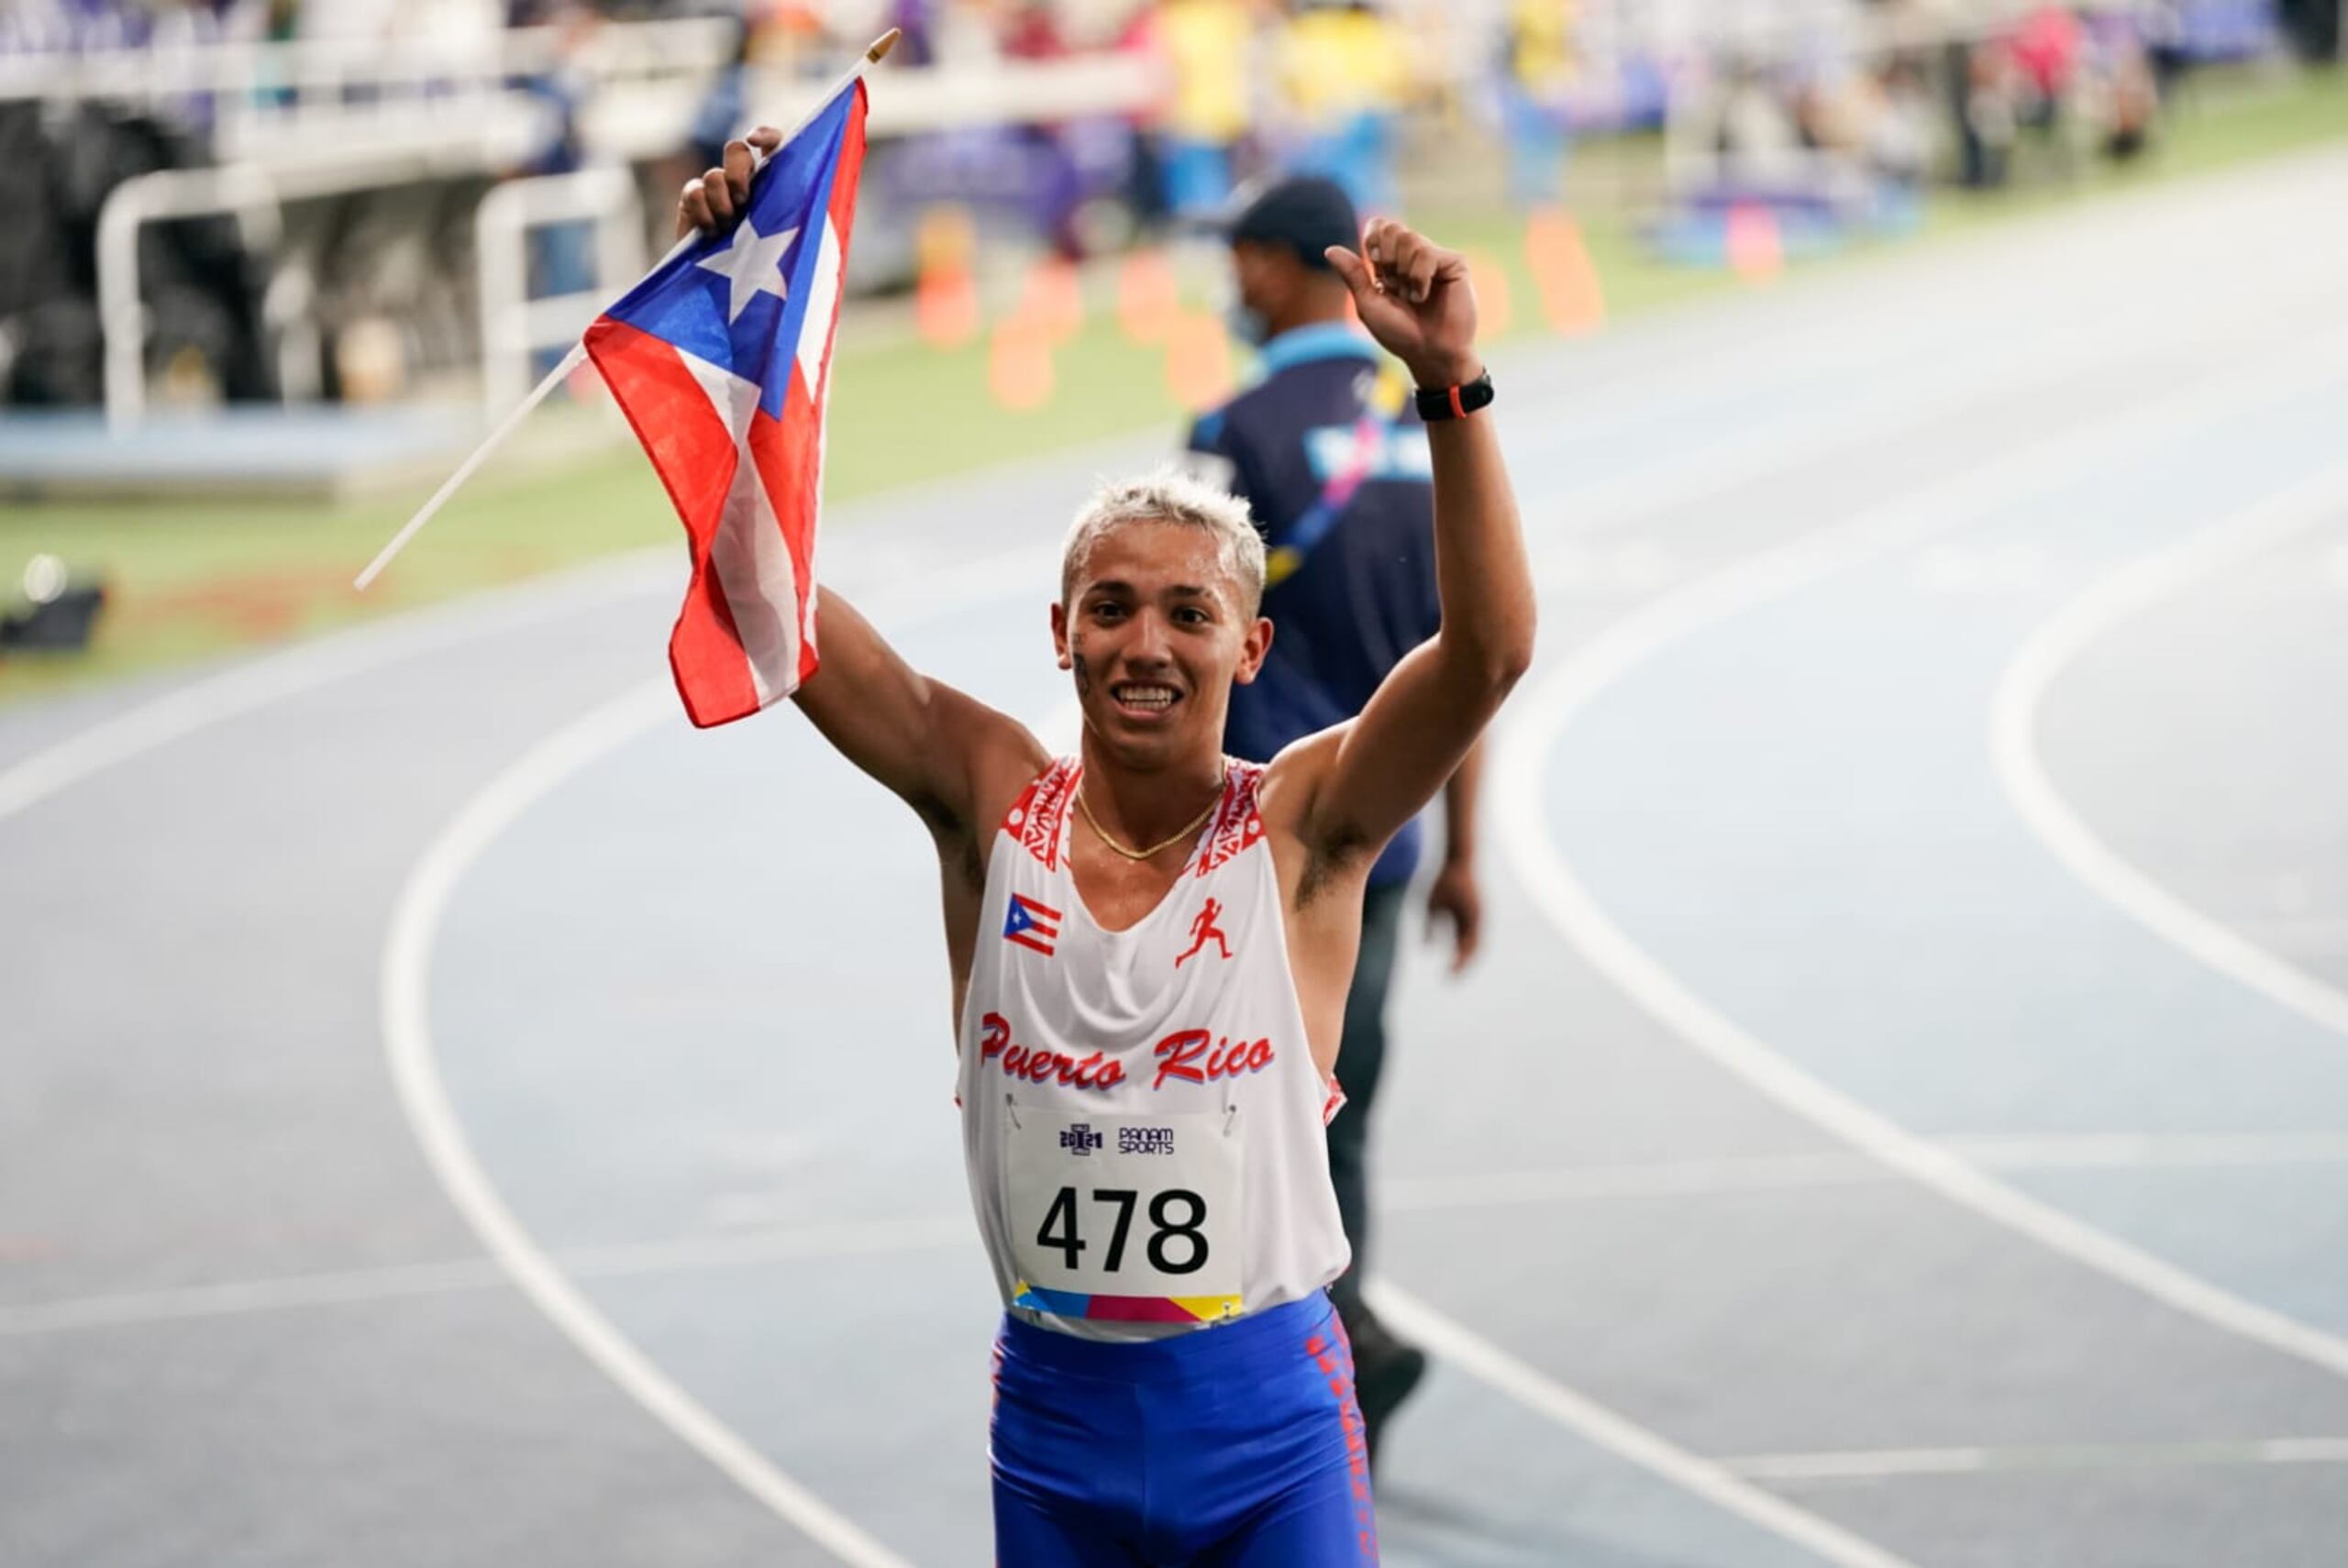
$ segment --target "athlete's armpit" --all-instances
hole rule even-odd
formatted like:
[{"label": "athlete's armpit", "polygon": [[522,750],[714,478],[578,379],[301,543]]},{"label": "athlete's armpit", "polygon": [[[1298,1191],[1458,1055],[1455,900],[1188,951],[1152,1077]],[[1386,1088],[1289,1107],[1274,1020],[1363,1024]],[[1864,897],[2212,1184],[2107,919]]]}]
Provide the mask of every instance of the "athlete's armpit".
[{"label": "athlete's armpit", "polygon": [[1350,720],[1290,744],[1268,765],[1259,798],[1259,811],[1278,857],[1291,868],[1289,906],[1300,912],[1335,889],[1356,888],[1391,835],[1379,836],[1340,822],[1333,832],[1319,800],[1351,724]]}]

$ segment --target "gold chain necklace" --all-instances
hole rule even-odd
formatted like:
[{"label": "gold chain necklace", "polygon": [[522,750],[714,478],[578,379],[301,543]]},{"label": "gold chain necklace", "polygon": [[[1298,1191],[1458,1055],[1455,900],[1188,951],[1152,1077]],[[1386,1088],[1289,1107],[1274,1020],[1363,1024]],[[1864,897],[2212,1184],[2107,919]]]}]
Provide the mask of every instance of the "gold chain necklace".
[{"label": "gold chain necklace", "polygon": [[1080,785],[1075,793],[1076,802],[1084,820],[1104,845],[1115,853],[1131,861],[1145,861],[1192,836],[1208,820],[1222,803],[1228,782],[1228,764],[1226,760],[1223,778],[1214,797],[1202,812],[1176,833],[1150,848],[1137,850],[1127,846],[1107,833],[1090,811]]}]

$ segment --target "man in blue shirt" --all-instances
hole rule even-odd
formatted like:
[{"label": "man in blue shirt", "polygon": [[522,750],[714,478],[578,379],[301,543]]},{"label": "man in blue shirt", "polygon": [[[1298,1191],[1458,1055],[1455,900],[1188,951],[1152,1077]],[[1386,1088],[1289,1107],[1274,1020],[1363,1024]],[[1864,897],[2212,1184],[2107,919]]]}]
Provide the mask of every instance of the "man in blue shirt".
[{"label": "man in blue shirt", "polygon": [[[1278,182],[1248,200],[1228,229],[1237,294],[1233,328],[1259,348],[1257,381],[1195,423],[1188,439],[1190,466],[1246,501],[1268,547],[1263,613],[1275,623],[1274,640],[1256,681],[1234,688],[1224,735],[1227,752],[1265,762],[1289,743],[1355,716],[1401,657],[1438,630],[1430,457],[1406,376],[1352,320],[1348,286],[1323,258],[1330,245],[1358,251],[1360,225],[1348,196],[1331,180],[1301,176]],[[1361,1301],[1370,1231],[1366,1171],[1368,1124],[1384,1058],[1384,1009],[1407,889],[1422,852],[1423,829],[1414,822],[1395,837],[1369,873],[1357,966],[1348,997],[1336,1074],[1348,1099],[1328,1129],[1331,1172],[1355,1263],[1331,1289],[1355,1350],[1357,1394],[1373,1457],[1384,1420],[1423,1375],[1425,1356],[1384,1328]],[[1453,922],[1457,969],[1475,953],[1481,907],[1472,866],[1479,751],[1471,754],[1445,790],[1445,860],[1429,890],[1430,916]]]}]

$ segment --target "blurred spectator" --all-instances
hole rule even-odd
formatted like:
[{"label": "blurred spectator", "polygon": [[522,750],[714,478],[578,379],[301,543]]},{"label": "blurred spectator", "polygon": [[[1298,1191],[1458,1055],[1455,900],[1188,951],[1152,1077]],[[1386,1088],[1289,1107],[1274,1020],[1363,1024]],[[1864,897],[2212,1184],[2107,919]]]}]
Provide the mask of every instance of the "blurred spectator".
[{"label": "blurred spectator", "polygon": [[1053,0],[1018,0],[1008,11],[1001,39],[1001,50],[1004,58],[1032,61],[1047,61],[1064,57],[1071,51],[1063,36]]},{"label": "blurred spectator", "polygon": [[1359,209],[1390,213],[1397,207],[1392,164],[1395,118],[1401,106],[1408,78],[1402,38],[1392,19],[1369,0],[1305,1],[1279,31],[1277,43],[1278,81],[1298,139],[1283,160],[1292,171],[1325,175],[1343,186]]},{"label": "blurred spectator", "polygon": [[2145,0],[2141,15],[2141,24],[2149,63],[2154,74],[2155,95],[2165,100],[2190,63],[2186,17],[2187,0]]},{"label": "blurred spectator", "polygon": [[1168,204],[1178,216],[1205,216],[1220,210],[1232,192],[1232,151],[1251,126],[1250,70],[1255,30],[1242,0],[1162,0],[1156,27],[1172,78],[1172,94],[1163,127]]},{"label": "blurred spectator", "polygon": [[[1087,192],[1062,123],[1048,121],[1022,124],[1014,128],[1012,139],[1025,150],[1031,204],[1037,226],[1061,256],[1080,259],[1086,248],[1076,223]],[[1050,0],[1019,0],[1007,17],[1000,46],[1003,58],[1042,63],[1064,58],[1070,53]]]},{"label": "blurred spectator", "polygon": [[2072,169],[2070,133],[2083,45],[2083,29],[2077,15],[2065,5],[2048,3],[2038,6],[2016,28],[2004,47],[2011,64],[2010,79],[2017,88],[2017,127],[2032,129],[2054,154],[2058,165],[2067,172]]},{"label": "blurred spectator", "polygon": [[[1133,145],[1124,193],[1137,236],[1157,232],[1172,211],[1167,186],[1165,144],[1159,127],[1167,115],[1168,105],[1163,98],[1127,118]],[[1163,59],[1164,45],[1159,28],[1159,12],[1156,6],[1146,4],[1136,7],[1127,18],[1114,43],[1119,52],[1142,61],[1152,61]]]},{"label": "blurred spectator", "polygon": [[1876,83],[1872,110],[1866,119],[1864,140],[1866,160],[1872,172],[1895,187],[1911,192],[1921,189],[1931,171],[1933,144],[1933,111],[1922,68],[1911,61],[1895,61]]},{"label": "blurred spectator", "polygon": [[1716,110],[1713,137],[1722,183],[1734,192],[1755,194],[1789,193],[1800,187],[1808,166],[1801,130],[1791,107],[1761,65],[1738,60],[1727,71],[1727,83]]},{"label": "blurred spectator", "polygon": [[0,8],[0,52],[30,53],[70,50],[82,51],[142,47],[151,36],[151,16],[147,6],[124,4],[119,0],[17,0]]},{"label": "blurred spectator", "polygon": [[2020,92],[2017,73],[2009,50],[1993,41],[1974,47],[1960,43],[1949,45],[1949,75],[1961,154],[1960,179],[1965,185],[1977,189],[1992,188],[2005,183],[2017,127]]},{"label": "blurred spectator", "polygon": [[2099,138],[2103,154],[2117,160],[2134,157],[2149,145],[2163,95],[2154,34],[2141,28],[2132,16],[2105,16],[2093,18],[2088,28],[2077,93],[2083,116]]},{"label": "blurred spectator", "polygon": [[2279,15],[2286,33],[2305,59],[2340,61],[2343,59],[2343,9],[2339,0],[2279,0]]},{"label": "blurred spectator", "polygon": [[[558,34],[558,58],[550,72],[523,80],[521,86],[547,107],[544,137],[518,172],[540,176],[574,172],[584,165],[586,154],[581,118],[596,83],[582,61],[601,18],[581,0],[553,0],[543,14]],[[594,223],[589,218],[534,225],[528,231],[528,293],[534,298],[582,293],[595,288]],[[542,375],[561,356],[561,348],[540,349],[537,369]]]},{"label": "blurred spectator", "polygon": [[903,35],[892,51],[892,61],[903,67],[925,67],[936,63],[936,50],[934,38],[937,0],[891,0],[887,12],[887,26],[898,28]]},{"label": "blurred spectator", "polygon": [[752,112],[749,98],[754,33],[747,18],[734,18],[732,44],[726,62],[720,68],[696,108],[690,130],[690,169],[697,171],[722,165],[724,146],[743,127],[751,123]]},{"label": "blurred spectator", "polygon": [[1511,200],[1521,208],[1545,205],[1562,200],[1567,138],[1567,94],[1577,72],[1572,34],[1578,20],[1579,0],[1510,0],[1504,43],[1503,130],[1508,154],[1508,188]]}]

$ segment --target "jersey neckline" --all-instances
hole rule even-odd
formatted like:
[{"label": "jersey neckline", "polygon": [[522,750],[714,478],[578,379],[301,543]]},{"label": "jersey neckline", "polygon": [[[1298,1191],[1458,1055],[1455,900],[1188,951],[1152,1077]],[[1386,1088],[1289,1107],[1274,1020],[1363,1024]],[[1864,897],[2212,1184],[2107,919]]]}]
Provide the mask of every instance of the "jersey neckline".
[{"label": "jersey neckline", "polygon": [[[1213,809],[1189,847],[1181,866],[1149,910],[1128,926],[1112,929],[1094,913],[1079,882],[1073,857],[1073,842],[1081,811],[1073,807],[1085,770],[1080,756],[1058,757],[1044,775],[1064,767],[1069,809],[1061,812],[1057,858],[1067,867],[1069,885],[1075,911],[1091,929],[1103,938],[1117,942],[1138,935],[1153,925],[1174,902],[1182,885],[1214,867],[1202,865],[1220,837],[1234,830],[1234,803],[1260,769],[1258,766],[1224,755],[1224,782]],[[1245,835],[1241,847],[1250,846],[1260,834],[1260,830]],[[1250,799],[1246,815],[1253,822],[1256,808]]]}]

